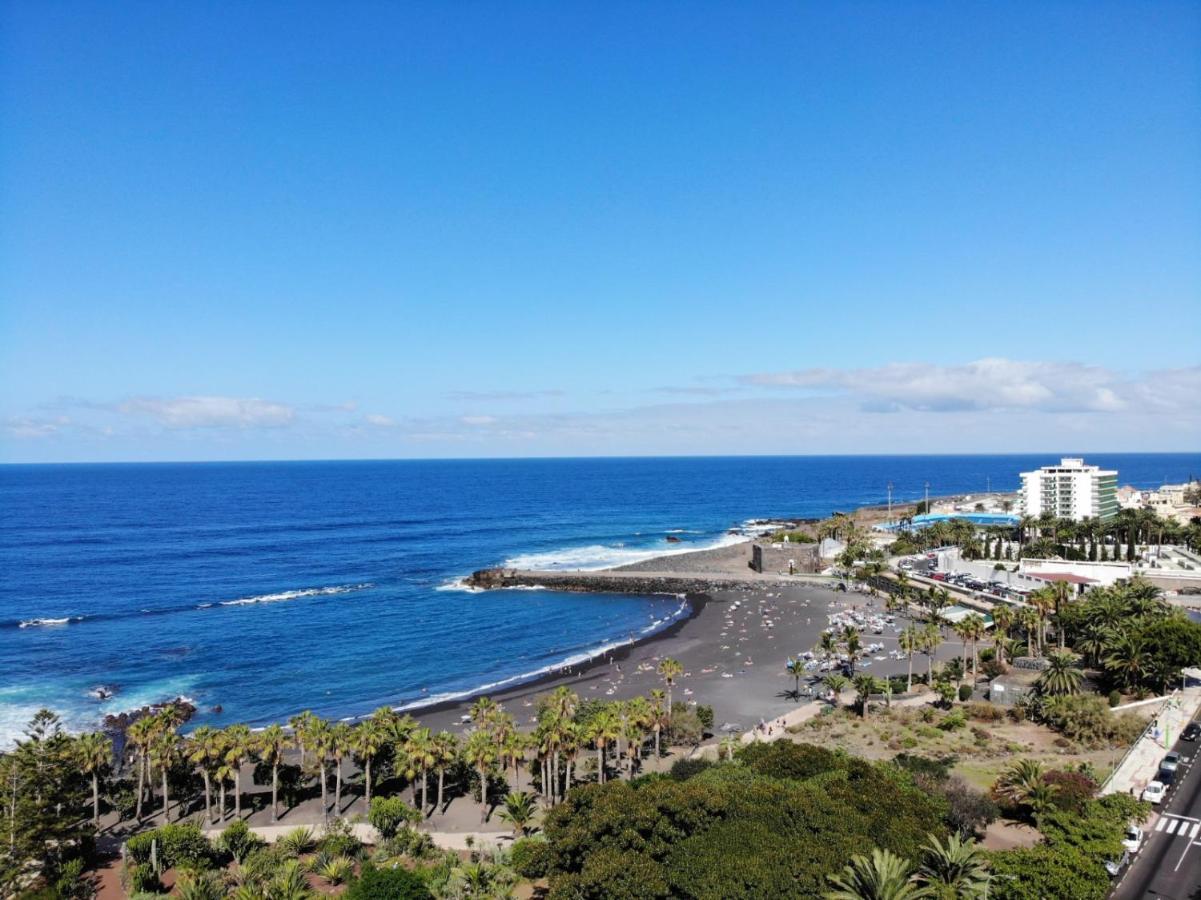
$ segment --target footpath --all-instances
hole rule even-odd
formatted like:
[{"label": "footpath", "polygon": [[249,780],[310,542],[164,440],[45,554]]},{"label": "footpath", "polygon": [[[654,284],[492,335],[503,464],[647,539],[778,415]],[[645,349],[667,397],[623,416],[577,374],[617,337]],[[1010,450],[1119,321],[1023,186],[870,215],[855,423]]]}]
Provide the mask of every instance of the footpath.
[{"label": "footpath", "polygon": [[[439,849],[454,850],[483,849],[490,846],[505,846],[513,840],[511,832],[454,832],[432,831],[425,832]],[[316,838],[324,835],[324,826],[320,824],[308,824],[306,825],[271,825],[251,826],[249,830],[269,843],[273,843],[299,827],[310,828]],[[364,822],[355,822],[350,825],[351,832],[365,843],[376,844],[380,839],[379,834],[373,826]],[[217,828],[205,830],[206,837],[213,839],[219,836],[223,829]]]},{"label": "footpath", "polygon": [[1116,712],[1158,704],[1159,709],[1143,734],[1122,759],[1102,788],[1101,794],[1132,793],[1139,795],[1157,773],[1163,756],[1176,740],[1187,723],[1194,718],[1201,707],[1201,687],[1189,687],[1153,701],[1126,705],[1115,708]]}]

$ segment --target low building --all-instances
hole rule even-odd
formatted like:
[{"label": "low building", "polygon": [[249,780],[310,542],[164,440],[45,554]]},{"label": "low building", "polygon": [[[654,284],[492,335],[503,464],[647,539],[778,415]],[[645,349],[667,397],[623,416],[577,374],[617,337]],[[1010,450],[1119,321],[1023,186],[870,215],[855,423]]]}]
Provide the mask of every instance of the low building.
[{"label": "low building", "polygon": [[1135,574],[1133,566],[1128,562],[1104,562],[1022,558],[1019,562],[1018,572],[1013,574],[1009,581],[1010,586],[1031,590],[1059,581],[1066,582],[1073,585],[1077,592],[1082,592],[1093,586],[1110,586],[1121,580],[1129,579]]},{"label": "low building", "polygon": [[751,559],[749,565],[755,572],[771,574],[816,573],[821,571],[822,565],[818,543],[796,543],[782,542],[767,544],[757,542],[752,545]]}]

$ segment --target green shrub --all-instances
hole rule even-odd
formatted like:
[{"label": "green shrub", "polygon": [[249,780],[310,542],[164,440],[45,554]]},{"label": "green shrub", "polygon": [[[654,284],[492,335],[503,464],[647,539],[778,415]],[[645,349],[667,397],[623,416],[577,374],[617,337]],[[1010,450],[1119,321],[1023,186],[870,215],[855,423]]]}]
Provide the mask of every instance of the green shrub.
[{"label": "green shrub", "polygon": [[548,874],[551,861],[551,853],[549,845],[544,839],[534,838],[520,838],[512,844],[510,862],[514,870],[523,877],[529,879],[536,879],[544,877]]},{"label": "green shrub", "polygon": [[962,709],[955,709],[946,715],[937,727],[944,731],[952,731],[962,729],[966,724],[966,718]]},{"label": "green shrub", "polygon": [[162,884],[157,874],[151,868],[149,863],[141,864],[135,864],[127,866],[125,871],[128,889],[131,894],[158,894],[162,889]]},{"label": "green shrub", "polygon": [[369,863],[363,867],[361,875],[351,883],[343,896],[348,900],[432,900],[432,896],[420,877],[407,869],[397,867],[380,869]]},{"label": "green shrub", "polygon": [[695,708],[696,715],[702,726],[705,731],[712,731],[714,724],[714,711],[712,706],[708,705],[698,704]]},{"label": "green shrub", "polygon": [[352,833],[349,823],[342,819],[334,819],[328,826],[325,834],[318,843],[318,850],[334,857],[343,856],[352,859],[357,859],[362,855],[363,849],[362,841]]},{"label": "green shrub", "polygon": [[400,828],[407,823],[420,821],[420,815],[418,811],[398,797],[374,797],[372,801],[368,817],[370,823],[379,833],[386,840],[396,836]]},{"label": "green shrub", "polygon": [[669,772],[669,777],[677,781],[686,781],[716,764],[707,758],[693,758],[683,757],[673,763]]},{"label": "green shrub", "polygon": [[960,685],[958,691],[958,698],[960,702],[966,702],[971,699],[973,692],[973,686],[965,683]]},{"label": "green shrub", "polygon": [[259,836],[251,831],[245,820],[237,819],[226,827],[218,839],[219,846],[229,854],[234,860],[240,864],[246,859],[250,852],[264,845],[265,841]]},{"label": "green shrub", "polygon": [[1108,697],[1108,704],[1111,709],[1120,705],[1122,698],[1121,692],[1115,689],[1109,692]]},{"label": "green shrub", "polygon": [[171,823],[132,837],[126,843],[126,848],[130,857],[138,864],[149,864],[152,845],[157,844],[157,860],[160,868],[185,868],[203,871],[214,864],[214,848],[196,824]]},{"label": "green shrub", "polygon": [[223,900],[225,893],[224,887],[219,877],[214,872],[203,872],[181,876],[176,885],[175,893],[179,900]]}]

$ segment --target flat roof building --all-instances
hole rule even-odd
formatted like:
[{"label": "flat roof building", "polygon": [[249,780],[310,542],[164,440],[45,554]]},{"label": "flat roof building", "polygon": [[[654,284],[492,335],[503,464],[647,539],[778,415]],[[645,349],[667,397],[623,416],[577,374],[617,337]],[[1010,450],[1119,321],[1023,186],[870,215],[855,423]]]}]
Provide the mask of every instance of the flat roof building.
[{"label": "flat roof building", "polygon": [[1088,518],[1107,519],[1117,514],[1117,470],[1104,470],[1094,465],[1086,465],[1082,458],[1062,458],[1060,464],[1045,466],[1033,472],[1021,473],[1022,487],[1020,491],[1021,505],[1025,515],[1036,517],[1049,513],[1059,518],[1081,521]]}]

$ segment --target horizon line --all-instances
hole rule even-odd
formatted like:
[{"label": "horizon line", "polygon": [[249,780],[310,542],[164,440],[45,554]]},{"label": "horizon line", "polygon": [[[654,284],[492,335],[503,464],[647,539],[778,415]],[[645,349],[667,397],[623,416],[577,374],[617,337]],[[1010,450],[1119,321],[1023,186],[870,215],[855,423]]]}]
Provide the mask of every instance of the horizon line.
[{"label": "horizon line", "polygon": [[192,459],[182,460],[156,459],[48,461],[2,461],[0,467],[39,466],[224,465],[255,464],[300,464],[408,462],[510,462],[533,461],[750,459],[809,459],[834,458],[888,459],[967,457],[1009,458],[1031,456],[1174,456],[1201,455],[1201,450],[1112,451],[1108,450],[1037,451],[912,453],[768,453],[559,455],[502,456],[275,458],[221,459]]}]

